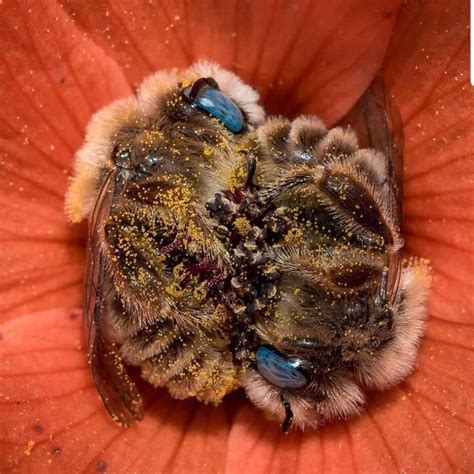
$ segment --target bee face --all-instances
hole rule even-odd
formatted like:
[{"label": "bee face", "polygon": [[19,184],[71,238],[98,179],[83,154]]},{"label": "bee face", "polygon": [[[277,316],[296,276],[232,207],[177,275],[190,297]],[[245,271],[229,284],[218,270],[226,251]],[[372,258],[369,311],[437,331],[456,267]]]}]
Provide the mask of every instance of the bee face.
[{"label": "bee face", "polygon": [[72,221],[88,216],[90,226],[84,307],[90,359],[95,383],[110,414],[123,425],[144,415],[139,392],[127,374],[126,365],[140,366],[142,377],[156,387],[165,386],[174,398],[194,397],[213,404],[241,385],[254,404],[281,417],[284,432],[292,425],[317,427],[324,420],[358,413],[364,402],[363,387],[386,388],[403,379],[412,368],[423,324],[427,275],[423,265],[401,261],[399,191],[393,168],[394,153],[388,137],[378,132],[389,129],[386,114],[370,122],[369,134],[384,153],[359,148],[353,131],[342,129],[327,130],[319,120],[305,116],[292,122],[282,119],[265,120],[256,93],[234,75],[211,64],[199,63],[186,71],[159,73],[145,81],[136,98],[116,102],[93,118],[84,147],[77,153],[76,172],[67,197],[67,212]]}]

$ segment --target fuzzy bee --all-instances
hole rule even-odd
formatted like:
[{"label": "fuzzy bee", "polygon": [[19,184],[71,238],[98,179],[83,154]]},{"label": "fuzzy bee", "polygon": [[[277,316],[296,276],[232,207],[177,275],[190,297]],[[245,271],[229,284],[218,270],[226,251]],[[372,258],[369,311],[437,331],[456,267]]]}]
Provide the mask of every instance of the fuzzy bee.
[{"label": "fuzzy bee", "polygon": [[282,419],[283,432],[292,425],[317,427],[326,420],[359,413],[364,403],[363,388],[387,388],[401,381],[411,371],[424,324],[428,267],[416,261],[406,262],[401,258],[401,149],[393,132],[395,115],[380,86],[367,92],[352,112],[351,123],[371,148],[359,149],[353,128],[328,129],[315,117],[301,117],[291,122],[282,118],[266,118],[256,93],[235,75],[212,64],[201,62],[184,71],[170,71],[156,74],[143,83],[136,98],[118,101],[98,112],[90,123],[84,147],[78,152],[74,176],[65,203],[71,222],[89,218],[88,258],[84,302],[84,313],[92,374],[100,396],[113,418],[122,425],[143,417],[142,399],[126,367],[139,366],[142,378],[155,387],[166,387],[175,398],[195,397],[204,402],[218,403],[229,392],[241,386],[254,404]]}]

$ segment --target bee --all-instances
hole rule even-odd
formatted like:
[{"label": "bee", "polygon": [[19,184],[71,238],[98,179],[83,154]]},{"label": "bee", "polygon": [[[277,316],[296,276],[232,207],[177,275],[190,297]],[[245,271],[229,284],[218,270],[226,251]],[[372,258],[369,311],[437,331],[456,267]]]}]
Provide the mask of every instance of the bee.
[{"label": "bee", "polygon": [[136,97],[118,101],[96,113],[89,126],[84,146],[77,153],[75,173],[66,197],[66,212],[72,222],[89,219],[84,315],[89,359],[96,388],[110,414],[121,426],[144,417],[143,401],[127,367],[140,367],[141,377],[155,387],[166,387],[174,398],[194,397],[206,403],[218,403],[230,392],[242,386],[253,404],[277,416],[285,433],[292,425],[317,427],[327,420],[358,414],[364,403],[363,388],[388,388],[404,379],[412,369],[424,327],[428,269],[422,262],[401,260],[401,144],[396,142],[396,110],[384,95],[383,86],[372,87],[354,109],[349,119],[369,148],[359,148],[354,128],[327,129],[316,117],[300,117],[291,122],[281,117],[266,118],[257,93],[232,73],[205,61],[184,70],[162,71],[145,80]]}]

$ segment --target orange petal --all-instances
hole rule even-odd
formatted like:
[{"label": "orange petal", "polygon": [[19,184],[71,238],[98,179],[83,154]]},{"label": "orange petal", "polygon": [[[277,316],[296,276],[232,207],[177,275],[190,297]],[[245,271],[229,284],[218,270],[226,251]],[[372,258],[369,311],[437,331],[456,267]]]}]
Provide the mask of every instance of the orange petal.
[{"label": "orange petal", "polygon": [[2,425],[0,436],[0,471],[59,472],[83,472],[107,470],[107,472],[198,472],[206,465],[206,472],[223,472],[229,422],[224,410],[219,410],[196,403],[173,400],[161,391],[156,393],[143,421],[125,430],[114,424],[106,413],[93,385],[83,345],[81,315],[78,311],[56,310],[26,316],[7,322],[0,330],[0,418]]},{"label": "orange petal", "polygon": [[79,306],[83,265],[84,228],[67,226],[63,209],[63,198],[75,151],[83,140],[84,129],[92,113],[101,106],[118,97],[130,94],[128,83],[117,66],[103,51],[84,36],[61,9],[53,2],[39,1],[31,8],[24,2],[8,1],[1,6],[2,24],[0,31],[0,140],[2,151],[0,167],[0,240],[2,244],[0,284],[0,319],[4,319],[25,312],[58,306]]},{"label": "orange petal", "polygon": [[250,2],[218,2],[207,0],[152,3],[144,0],[124,0],[87,2],[83,0],[63,1],[65,8],[82,27],[124,67],[128,78],[137,86],[145,76],[156,69],[187,66],[197,59],[207,58],[216,61],[222,66],[233,70],[258,89],[269,112],[293,116],[302,113],[318,113],[329,123],[333,123],[345,113],[365,89],[380,66],[394,23],[400,0],[341,0],[328,2],[309,0],[296,2],[257,0]]},{"label": "orange petal", "polygon": [[[399,102],[405,129],[406,156],[405,167],[406,240],[408,252],[431,259],[434,279],[429,306],[430,319],[417,370],[400,392],[401,400],[399,414],[396,409],[381,415],[381,422],[404,420],[390,444],[405,453],[404,463],[416,466],[419,471],[471,471],[474,466],[474,457],[465,442],[472,437],[474,419],[472,405],[474,386],[471,382],[474,347],[473,301],[474,285],[472,275],[474,268],[474,123],[474,94],[469,82],[469,8],[463,1],[452,1],[449,8],[434,1],[424,7],[411,3],[403,12],[399,27],[400,33],[394,37],[386,67],[386,75],[393,94]],[[411,425],[405,420],[411,412],[418,422],[411,436],[413,446],[422,438],[425,448],[416,452],[403,445],[404,434]]]}]

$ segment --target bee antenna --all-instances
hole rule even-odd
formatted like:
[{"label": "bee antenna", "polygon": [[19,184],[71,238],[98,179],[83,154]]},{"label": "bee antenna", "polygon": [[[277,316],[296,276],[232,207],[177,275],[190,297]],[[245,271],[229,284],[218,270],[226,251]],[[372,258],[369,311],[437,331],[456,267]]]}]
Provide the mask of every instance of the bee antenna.
[{"label": "bee antenna", "polygon": [[287,401],[281,393],[280,395],[280,400],[282,404],[285,411],[285,418],[283,422],[280,426],[283,433],[288,433],[288,432],[291,427],[293,423],[294,417],[292,409],[290,404],[288,400]]}]

